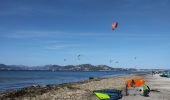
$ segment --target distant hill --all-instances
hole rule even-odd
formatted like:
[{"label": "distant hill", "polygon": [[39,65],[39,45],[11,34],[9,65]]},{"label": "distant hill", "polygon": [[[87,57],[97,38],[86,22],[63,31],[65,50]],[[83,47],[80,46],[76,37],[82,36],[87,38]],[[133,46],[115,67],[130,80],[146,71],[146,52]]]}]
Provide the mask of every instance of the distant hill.
[{"label": "distant hill", "polygon": [[0,64],[0,70],[27,70],[30,69],[26,66],[20,65],[10,65]]},{"label": "distant hill", "polygon": [[0,70],[45,70],[60,71],[122,71],[125,69],[119,68],[113,68],[106,65],[95,65],[97,66],[89,64],[73,65],[60,66],[58,65],[53,65],[37,66],[31,67],[19,65],[10,65],[0,64]]}]

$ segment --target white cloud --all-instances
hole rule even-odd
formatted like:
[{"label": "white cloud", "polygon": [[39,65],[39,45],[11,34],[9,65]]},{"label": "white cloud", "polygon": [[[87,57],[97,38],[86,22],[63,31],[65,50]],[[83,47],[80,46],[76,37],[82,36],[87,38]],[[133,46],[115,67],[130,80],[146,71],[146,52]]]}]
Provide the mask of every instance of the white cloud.
[{"label": "white cloud", "polygon": [[34,38],[49,37],[53,37],[55,35],[60,35],[64,33],[57,31],[15,31],[17,32],[12,32],[4,34],[0,34],[1,37],[8,38],[14,38],[18,39],[27,38]]},{"label": "white cloud", "polygon": [[33,31],[18,31],[5,33],[1,33],[0,36],[2,38],[7,38],[18,39],[22,39],[39,38],[55,38],[58,40],[52,40],[47,42],[54,43],[58,43],[65,42],[62,40],[67,40],[65,41],[72,39],[70,40],[75,39],[89,38],[100,39],[113,38],[117,38],[134,39],[169,39],[170,37],[170,35],[165,33],[160,34],[156,33],[125,33],[116,32],[104,33],[99,33],[83,32],[85,33],[81,32],[69,32],[71,33],[67,32],[57,31],[58,30],[54,31],[46,31],[40,30],[37,30]]},{"label": "white cloud", "polygon": [[110,34],[102,33],[89,33],[91,32],[83,33],[76,32],[74,33],[65,32],[57,31],[43,31],[39,30],[33,31],[21,31],[23,30],[19,31],[5,33],[1,33],[0,36],[0,37],[9,38],[21,39],[24,38],[36,38],[51,37],[73,37],[71,38],[78,37],[87,37],[91,36],[90,37],[94,36],[101,37],[109,35],[113,35],[109,33]]},{"label": "white cloud", "polygon": [[64,49],[69,48],[73,48],[77,46],[78,45],[72,44],[54,44],[56,45],[45,46],[45,49],[52,50]]}]

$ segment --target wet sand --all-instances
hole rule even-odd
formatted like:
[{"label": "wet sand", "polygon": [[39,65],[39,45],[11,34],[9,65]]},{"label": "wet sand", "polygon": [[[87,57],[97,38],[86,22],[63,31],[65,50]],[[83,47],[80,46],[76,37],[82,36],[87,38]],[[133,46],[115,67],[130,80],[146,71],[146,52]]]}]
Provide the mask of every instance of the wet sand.
[{"label": "wet sand", "polygon": [[[118,76],[107,78],[101,78],[89,80],[82,81],[78,82],[62,84],[60,85],[50,85],[42,87],[43,86],[37,86],[26,88],[16,91],[9,91],[1,93],[0,92],[0,96],[1,100],[7,100],[5,99],[12,100],[99,100],[93,93],[94,90],[105,89],[115,89],[122,90],[122,94],[123,94],[122,100],[170,100],[170,79],[164,78],[162,78],[157,75],[153,76],[153,77],[150,75],[126,75],[122,76]],[[135,96],[125,96],[125,80],[129,79],[133,79],[131,78],[145,79],[147,84],[150,86],[151,90],[157,90],[161,92],[159,92],[151,91],[150,96],[148,97],[144,97],[139,95]]]}]

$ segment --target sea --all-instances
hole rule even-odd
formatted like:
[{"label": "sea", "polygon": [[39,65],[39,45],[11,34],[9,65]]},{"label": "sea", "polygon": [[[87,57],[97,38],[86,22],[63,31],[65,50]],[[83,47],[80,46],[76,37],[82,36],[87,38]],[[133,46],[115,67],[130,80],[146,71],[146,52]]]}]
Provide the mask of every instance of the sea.
[{"label": "sea", "polygon": [[0,89],[1,93],[3,91],[14,89],[18,89],[31,86],[36,85],[44,86],[50,84],[60,84],[64,83],[73,82],[84,80],[90,79],[88,78],[90,77],[108,77],[113,76],[124,75],[127,73],[123,72],[110,72],[98,71],[94,72],[88,71],[89,72],[81,71],[0,71]]}]

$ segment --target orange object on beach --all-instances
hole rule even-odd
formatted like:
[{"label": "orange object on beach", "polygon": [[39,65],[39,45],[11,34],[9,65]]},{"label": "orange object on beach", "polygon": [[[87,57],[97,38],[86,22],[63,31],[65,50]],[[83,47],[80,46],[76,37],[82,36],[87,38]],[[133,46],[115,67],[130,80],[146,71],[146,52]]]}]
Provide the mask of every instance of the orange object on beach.
[{"label": "orange object on beach", "polygon": [[141,79],[130,79],[126,81],[127,88],[128,87],[136,87],[143,86],[145,84],[145,80]]}]

